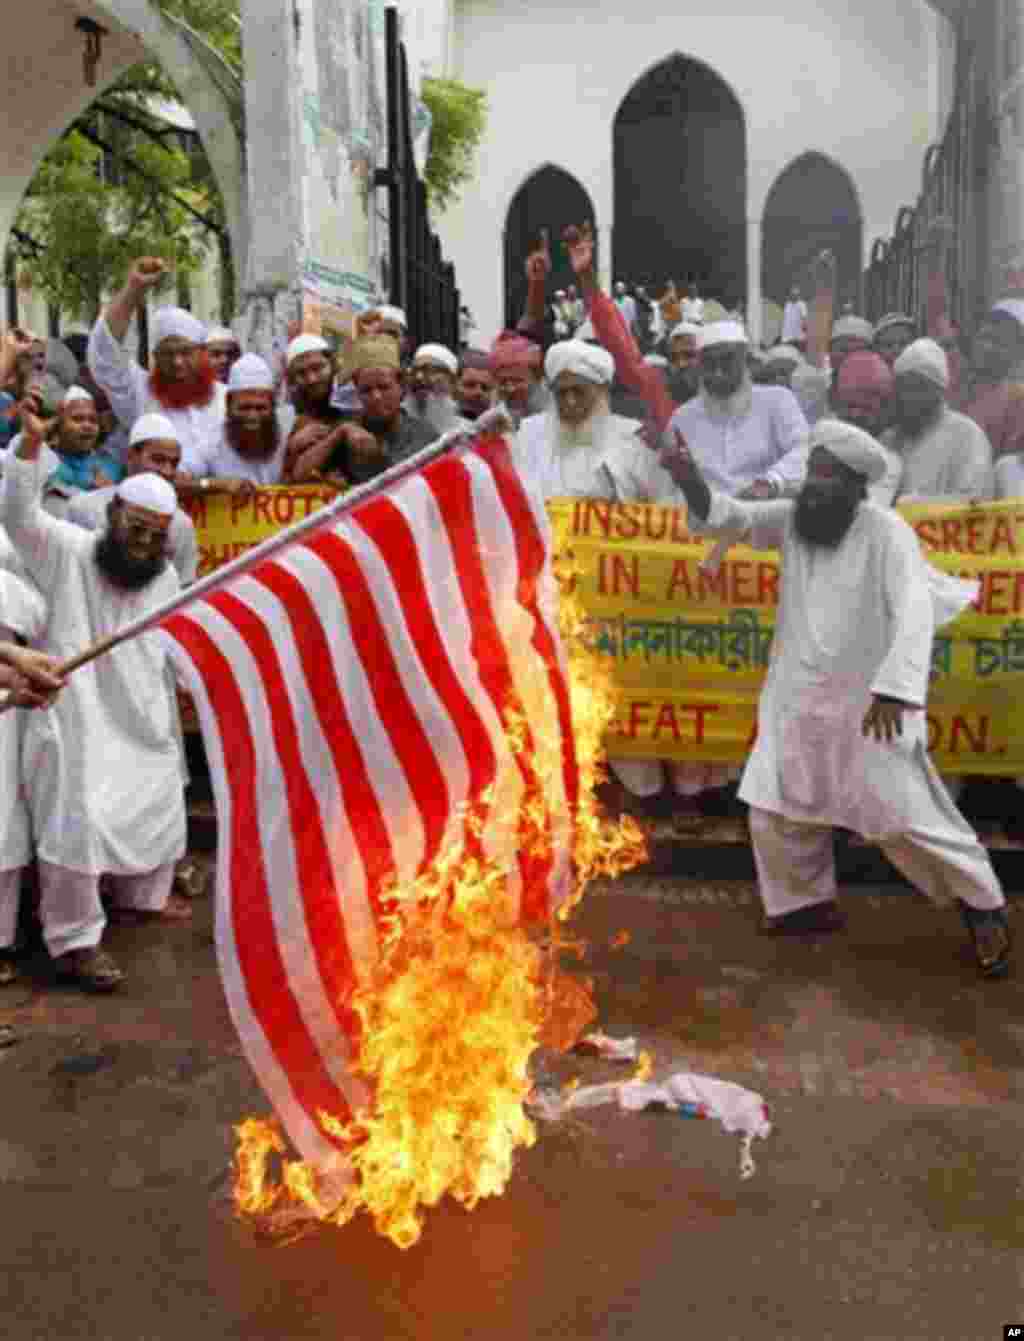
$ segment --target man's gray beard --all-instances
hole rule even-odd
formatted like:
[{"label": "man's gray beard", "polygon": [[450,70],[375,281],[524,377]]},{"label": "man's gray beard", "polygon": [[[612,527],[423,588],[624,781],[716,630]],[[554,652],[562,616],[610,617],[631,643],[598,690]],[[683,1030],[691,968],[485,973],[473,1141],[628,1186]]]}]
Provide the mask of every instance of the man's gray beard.
[{"label": "man's gray beard", "polygon": [[552,439],[561,451],[570,452],[579,449],[600,452],[608,443],[613,435],[614,421],[610,408],[607,404],[597,407],[586,420],[577,425],[566,424],[559,417],[554,403],[546,413]]},{"label": "man's gray beard", "polygon": [[459,407],[450,395],[432,393],[426,397],[425,403],[415,398],[413,402],[419,418],[440,435],[448,431],[454,427],[459,416]]}]

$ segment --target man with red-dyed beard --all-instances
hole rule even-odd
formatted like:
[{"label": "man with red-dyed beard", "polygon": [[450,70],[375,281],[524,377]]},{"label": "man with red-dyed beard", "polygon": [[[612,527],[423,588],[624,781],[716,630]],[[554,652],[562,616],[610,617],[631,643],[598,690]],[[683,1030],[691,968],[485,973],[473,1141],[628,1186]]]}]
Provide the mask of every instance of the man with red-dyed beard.
[{"label": "man with red-dyed beard", "polygon": [[122,291],[112,300],[97,322],[89,338],[88,361],[93,377],[108,397],[117,419],[128,429],[146,413],[163,413],[173,424],[182,449],[182,470],[192,471],[196,462],[219,442],[226,414],[226,389],[217,379],[204,348],[205,330],[201,322],[181,307],[158,307],[151,320],[152,367],[148,373],[128,356],[122,346],[133,316],[145,302],[148,293],[166,277],[165,263],[158,258],[142,258],[135,264]]}]

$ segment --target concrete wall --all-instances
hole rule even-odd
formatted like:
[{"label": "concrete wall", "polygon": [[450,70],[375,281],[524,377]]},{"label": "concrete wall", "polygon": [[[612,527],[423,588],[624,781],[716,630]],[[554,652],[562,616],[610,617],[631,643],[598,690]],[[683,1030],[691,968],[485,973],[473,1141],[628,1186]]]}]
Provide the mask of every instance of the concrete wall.
[{"label": "concrete wall", "polygon": [[489,127],[479,158],[480,175],[463,200],[438,222],[447,251],[455,262],[462,292],[479,322],[481,339],[496,334],[502,315],[502,232],[509,201],[527,176],[544,161],[557,163],[577,175],[594,200],[606,259],[612,215],[612,123],[621,100],[636,80],[675,50],[709,64],[733,89],[747,115],[747,179],[749,310],[756,308],[756,279],[760,271],[759,221],[764,200],[780,169],[803,152],[815,149],[840,163],[856,184],[863,212],[865,242],[889,233],[899,206],[916,195],[923,153],[935,133],[937,102],[935,18],[919,0],[789,0],[783,12],[758,0],[723,0],[690,14],[674,0],[596,0],[584,7],[564,0],[524,0],[514,7],[501,0],[455,0],[454,74],[489,91]]}]

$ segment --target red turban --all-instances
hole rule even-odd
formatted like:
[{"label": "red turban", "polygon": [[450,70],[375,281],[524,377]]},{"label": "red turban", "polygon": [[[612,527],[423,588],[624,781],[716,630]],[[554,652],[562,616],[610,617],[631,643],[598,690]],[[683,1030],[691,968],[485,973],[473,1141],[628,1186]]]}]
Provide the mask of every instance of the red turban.
[{"label": "red turban", "polygon": [[874,395],[884,400],[893,393],[894,386],[894,376],[889,366],[881,356],[870,351],[858,351],[850,354],[841,361],[837,381],[837,391],[841,397],[850,392]]},{"label": "red turban", "polygon": [[490,355],[490,367],[493,373],[503,367],[508,368],[513,367],[526,368],[543,366],[543,353],[539,346],[513,332],[502,332],[494,342]]}]

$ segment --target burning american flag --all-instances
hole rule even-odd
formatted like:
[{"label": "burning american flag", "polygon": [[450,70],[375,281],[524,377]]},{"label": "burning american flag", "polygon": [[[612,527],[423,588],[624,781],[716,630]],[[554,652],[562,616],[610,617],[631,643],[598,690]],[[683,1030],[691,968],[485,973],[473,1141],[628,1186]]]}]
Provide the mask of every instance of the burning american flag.
[{"label": "burning american flag", "polygon": [[[419,1209],[450,1193],[468,1206],[506,1186],[515,1149],[534,1140],[523,1104],[530,1090],[527,1065],[545,1020],[545,964],[537,937],[592,872],[620,870],[638,858],[638,833],[602,827],[590,801],[600,738],[613,709],[595,684],[570,688],[543,504],[525,490],[503,438],[491,437],[439,453],[351,507],[325,509],[289,543],[208,587],[160,624],[198,705],[218,810],[217,949],[226,996],[245,1052],[281,1123],[248,1122],[240,1128],[236,1198],[243,1211],[274,1216],[296,1209],[340,1223],[362,1208],[402,1247],[420,1235]],[[281,1127],[300,1158],[287,1160]]]}]

